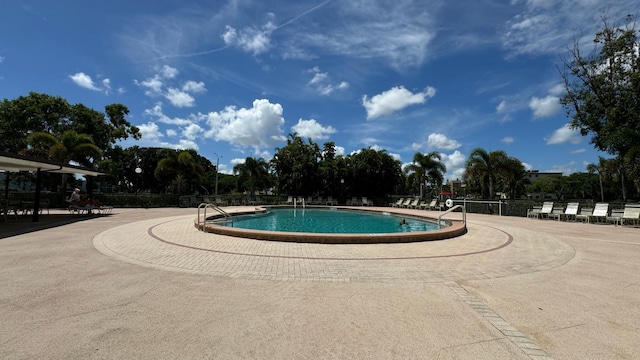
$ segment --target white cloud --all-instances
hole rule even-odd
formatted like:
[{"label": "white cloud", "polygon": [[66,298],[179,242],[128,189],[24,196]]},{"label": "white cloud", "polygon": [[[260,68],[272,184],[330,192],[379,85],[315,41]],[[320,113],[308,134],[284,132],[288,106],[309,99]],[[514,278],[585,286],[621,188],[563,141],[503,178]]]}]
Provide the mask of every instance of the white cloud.
[{"label": "white cloud", "polygon": [[324,73],[320,71],[319,67],[315,66],[315,67],[307,71],[314,74],[313,78],[308,82],[307,86],[313,87],[319,94],[324,95],[329,95],[336,90],[341,90],[346,89],[350,86],[345,80],[336,85],[332,83],[327,72]]},{"label": "white cloud", "polygon": [[423,92],[413,93],[402,86],[398,86],[373,96],[370,101],[365,94],[362,99],[362,104],[365,108],[367,112],[367,119],[373,119],[382,116],[390,115],[393,113],[411,105],[422,104],[435,95],[436,91],[434,87],[427,87]]},{"label": "white cloud", "polygon": [[174,137],[178,135],[177,131],[174,129],[167,129],[165,132],[167,136],[172,137]]},{"label": "white cloud", "polygon": [[138,125],[138,127],[142,137],[142,139],[147,140],[157,140],[161,137],[163,137],[163,135],[159,128],[159,126],[154,122],[149,122],[146,124]]},{"label": "white cloud", "polygon": [[555,96],[559,96],[565,93],[565,88],[564,84],[560,83],[561,84],[557,84],[554,86],[549,90],[549,94]]},{"label": "white cloud", "polygon": [[570,152],[572,154],[577,154],[586,152],[586,149],[582,148],[578,149],[577,149]]},{"label": "white cloud", "polygon": [[514,139],[515,138],[507,136],[509,137],[505,137],[500,141],[507,144],[510,144],[514,142]]},{"label": "white cloud", "polygon": [[171,102],[171,104],[177,107],[193,107],[195,104],[195,100],[189,93],[173,88],[169,88],[164,96]]},{"label": "white cloud", "polygon": [[0,63],[2,63],[5,59],[5,57],[0,56]]},{"label": "white cloud", "polygon": [[463,174],[466,160],[466,156],[457,150],[451,154],[447,154],[441,153],[441,159],[442,163],[446,166],[447,170],[446,174],[446,178],[451,179],[462,179]]},{"label": "white cloud", "polygon": [[166,124],[183,126],[192,124],[194,121],[193,119],[171,118],[163,113],[162,104],[161,102],[157,102],[152,109],[144,109],[143,115],[154,117],[158,121]]},{"label": "white cloud", "polygon": [[81,87],[95,91],[101,91],[101,89],[95,85],[95,84],[90,76],[82,72],[80,72],[69,76],[75,84]]},{"label": "white cloud", "polygon": [[542,98],[533,97],[529,103],[529,107],[534,113],[534,118],[538,118],[547,117],[551,116],[557,113],[561,110],[561,105],[558,97],[549,95],[548,97]]},{"label": "white cloud", "polygon": [[496,112],[499,113],[501,113],[505,111],[507,106],[507,104],[505,100],[504,100],[499,103],[499,104],[496,108]]},{"label": "white cloud", "polygon": [[179,72],[177,69],[167,65],[164,65],[160,73],[160,75],[164,78],[168,79],[172,79],[176,77]]},{"label": "white cloud", "polygon": [[329,135],[335,133],[336,129],[331,126],[324,127],[314,119],[307,120],[299,119],[298,123],[290,129],[295,132],[302,138],[311,138],[315,140],[327,139]]},{"label": "white cloud", "polygon": [[193,140],[197,138],[203,131],[203,130],[199,125],[195,124],[191,124],[189,125],[183,129],[182,134],[185,138],[189,140]]},{"label": "white cloud", "polygon": [[444,134],[431,133],[428,137],[427,143],[429,147],[442,149],[449,150],[453,150],[461,146],[459,142],[455,140],[447,138]]},{"label": "white cloud", "polygon": [[268,51],[270,47],[270,34],[276,27],[273,23],[267,22],[260,30],[253,27],[248,27],[239,31],[232,27],[227,25],[224,32],[221,36],[226,45],[235,45],[246,51],[251,53],[255,56]]},{"label": "white cloud", "polygon": [[195,93],[199,93],[206,92],[206,88],[204,82],[197,82],[189,80],[182,87],[182,91],[187,92]]},{"label": "white cloud", "polygon": [[208,125],[212,128],[205,135],[216,140],[224,140],[236,145],[258,147],[270,147],[284,140],[282,125],[284,124],[283,109],[280,104],[272,104],[266,99],[255,99],[251,108],[242,108],[238,109],[234,106],[228,106],[223,110],[219,112],[211,112],[206,116]]},{"label": "white cloud", "polygon": [[163,83],[158,75],[157,75],[152,78],[149,78],[145,80],[140,82],[134,79],[134,84],[147,89],[145,92],[145,95],[150,96],[155,96],[160,95],[162,91]]},{"label": "white cloud", "polygon": [[412,143],[411,145],[411,149],[415,151],[416,151],[422,148],[422,144],[418,143]]},{"label": "white cloud", "polygon": [[337,146],[336,144],[335,149],[336,156],[344,156],[345,154],[345,148],[341,146]]},{"label": "white cloud", "polygon": [[552,135],[546,138],[545,139],[547,145],[560,144],[569,142],[573,144],[581,143],[581,137],[579,131],[573,130],[567,125],[564,126],[554,131]]},{"label": "white cloud", "polygon": [[522,161],[523,167],[524,165],[525,170],[529,171],[533,169],[533,166],[527,163],[523,162]]}]

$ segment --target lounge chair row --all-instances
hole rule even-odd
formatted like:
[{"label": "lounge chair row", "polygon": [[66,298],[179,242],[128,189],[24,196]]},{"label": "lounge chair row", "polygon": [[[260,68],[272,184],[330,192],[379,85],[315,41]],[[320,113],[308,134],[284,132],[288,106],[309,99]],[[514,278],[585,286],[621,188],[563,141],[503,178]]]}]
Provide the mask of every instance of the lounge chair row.
[{"label": "lounge chair row", "polygon": [[401,198],[395,202],[389,205],[393,207],[404,208],[418,209],[431,210],[442,210],[445,206],[444,202],[437,199],[433,199],[429,202],[425,201],[420,201],[420,199],[414,198]]},{"label": "lounge chair row", "polygon": [[[289,196],[286,202],[287,205],[303,205],[338,205],[338,201],[329,196],[325,199],[324,197],[320,196],[316,198],[309,196],[305,198],[303,197],[297,197]],[[373,206],[373,202],[366,197],[354,197],[346,200],[346,206]]]},{"label": "lounge chair row", "polygon": [[542,206],[536,206],[528,210],[527,217],[530,218],[542,219],[571,220],[575,221],[580,220],[588,223],[592,222],[597,223],[611,223],[623,225],[629,224],[634,225],[640,225],[640,204],[626,204],[624,209],[614,209],[609,211],[609,203],[596,203],[594,207],[580,207],[579,203],[574,202],[567,204],[566,208],[562,206],[554,206],[554,202],[544,202]]}]

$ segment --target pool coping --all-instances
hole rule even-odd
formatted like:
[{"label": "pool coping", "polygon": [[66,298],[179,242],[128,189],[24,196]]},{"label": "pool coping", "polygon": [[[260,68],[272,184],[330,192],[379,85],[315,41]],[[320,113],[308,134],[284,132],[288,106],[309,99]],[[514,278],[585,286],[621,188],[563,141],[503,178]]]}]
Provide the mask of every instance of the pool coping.
[{"label": "pool coping", "polygon": [[[194,219],[194,226],[200,230],[208,233],[261,240],[304,243],[339,244],[371,244],[394,243],[405,243],[443,240],[457,237],[467,233],[466,224],[461,220],[442,219],[448,226],[437,230],[380,234],[342,234],[320,233],[266,231],[229,227],[203,221],[202,216]],[[413,214],[409,215],[388,209],[381,211],[377,209],[355,209],[351,207],[331,206],[323,206],[315,205],[307,208],[333,208],[341,210],[387,213],[399,216],[421,219],[437,223],[438,219],[426,216],[421,216]],[[243,215],[264,212],[271,208],[291,208],[291,206],[258,206],[252,211],[242,211],[234,212],[233,215]],[[206,218],[212,220],[223,218],[223,214],[215,214]]]}]

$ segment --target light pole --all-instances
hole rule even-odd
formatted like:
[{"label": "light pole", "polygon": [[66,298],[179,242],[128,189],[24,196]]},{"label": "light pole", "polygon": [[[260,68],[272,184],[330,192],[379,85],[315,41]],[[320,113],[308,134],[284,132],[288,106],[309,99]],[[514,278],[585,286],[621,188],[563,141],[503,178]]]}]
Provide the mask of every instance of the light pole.
[{"label": "light pole", "polygon": [[140,189],[140,174],[142,173],[142,169],[138,166],[139,167],[136,167],[134,171],[135,171],[136,175],[136,193],[139,193]]},{"label": "light pole", "polygon": [[216,155],[217,159],[216,164],[216,168],[215,187],[215,191],[214,193],[217,198],[218,192],[218,182],[219,164],[219,160],[221,156],[220,156],[216,153],[213,154]]}]

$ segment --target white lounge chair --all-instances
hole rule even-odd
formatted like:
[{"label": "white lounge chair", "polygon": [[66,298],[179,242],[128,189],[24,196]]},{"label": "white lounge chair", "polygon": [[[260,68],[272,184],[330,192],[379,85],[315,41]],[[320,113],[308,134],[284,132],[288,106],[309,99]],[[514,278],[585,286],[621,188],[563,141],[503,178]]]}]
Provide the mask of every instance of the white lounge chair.
[{"label": "white lounge chair", "polygon": [[389,204],[393,207],[399,207],[403,204],[404,200],[404,198],[400,198],[400,200],[399,198],[396,202]]},{"label": "white lounge chair", "polygon": [[624,210],[621,220],[622,225],[629,223],[636,225],[640,223],[640,204],[626,204]]},{"label": "white lounge chair", "polygon": [[403,207],[408,208],[413,208],[418,205],[419,201],[420,200],[416,198],[405,205],[403,203]]},{"label": "white lounge chair", "polygon": [[406,208],[404,207],[408,207],[412,200],[411,198],[408,198],[404,200],[404,202],[398,207]]},{"label": "white lounge chair", "polygon": [[538,218],[549,218],[549,216],[552,212],[553,210],[553,202],[544,202],[540,211],[538,214]]},{"label": "white lounge chair", "polygon": [[362,197],[361,205],[364,206],[373,206],[373,202],[369,201],[367,197]]},{"label": "white lounge chair", "polygon": [[612,209],[610,215],[606,217],[606,221],[612,223],[617,226],[617,225],[621,224],[622,218],[624,214],[625,209]]},{"label": "white lounge chair", "polygon": [[554,206],[550,214],[548,214],[548,218],[551,219],[556,219],[559,221],[562,215],[564,214],[565,210],[564,208],[559,206]]},{"label": "white lounge chair", "polygon": [[574,202],[572,203],[568,203],[566,208],[563,214],[562,214],[560,218],[563,218],[568,221],[571,220],[576,220],[576,217],[578,213],[579,207],[579,203]]},{"label": "white lounge chair", "polygon": [[607,203],[596,203],[595,207],[592,214],[589,217],[588,222],[591,222],[593,220],[596,222],[605,222],[608,215],[608,210],[609,204]]},{"label": "white lounge chair", "polygon": [[530,218],[538,218],[541,210],[542,210],[542,206],[536,205],[529,209],[527,211],[527,217]]},{"label": "white lounge chair", "polygon": [[579,213],[580,214],[576,215],[576,220],[580,220],[583,222],[589,222],[589,219],[593,213],[594,208],[586,207],[588,208],[582,207],[584,208],[581,208]]}]

